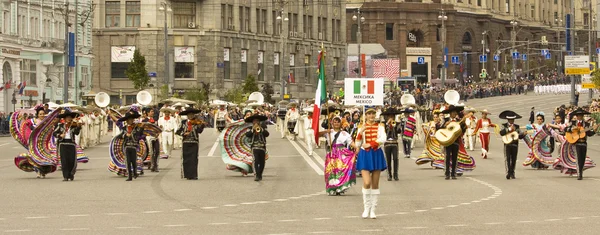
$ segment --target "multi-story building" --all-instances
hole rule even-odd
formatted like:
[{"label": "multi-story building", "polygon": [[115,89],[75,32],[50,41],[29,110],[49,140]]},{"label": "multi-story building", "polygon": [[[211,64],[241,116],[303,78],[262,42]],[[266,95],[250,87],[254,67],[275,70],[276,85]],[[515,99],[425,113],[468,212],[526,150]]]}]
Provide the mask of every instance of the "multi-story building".
[{"label": "multi-story building", "polygon": [[[70,69],[69,84],[69,102],[79,102],[82,95],[89,91],[89,86],[91,79],[92,56],[91,51],[91,21],[91,0],[28,0],[14,0],[0,2],[0,11],[4,14],[0,18],[1,22],[0,43],[1,52],[0,57],[1,62],[0,71],[2,91],[0,93],[0,110],[11,113],[15,108],[28,107],[47,101],[59,102],[63,100],[64,70],[65,60],[63,56],[66,33],[65,15],[69,16],[69,32],[76,32],[75,63]],[[21,95],[19,93],[18,84],[26,84]],[[66,11],[68,2],[70,11]]]},{"label": "multi-story building", "polygon": [[[346,13],[348,43],[357,44],[358,22],[352,18],[358,14],[358,8],[364,21],[361,25],[362,43],[377,43],[385,47],[387,58],[398,58],[400,62],[400,69],[407,71],[409,76],[417,77],[419,81],[425,83],[441,76],[441,69],[444,65],[443,54],[443,25],[446,29],[445,45],[448,49],[448,59],[447,78],[478,80],[482,69],[486,69],[492,78],[510,77],[513,65],[511,48],[514,42],[521,58],[515,62],[517,73],[525,74],[526,71],[537,73],[547,72],[549,68],[558,70],[564,50],[565,32],[565,17],[570,11],[570,1],[556,0],[543,1],[533,0],[448,0],[375,1],[349,0]],[[595,43],[588,41],[588,32],[595,29],[595,17],[589,17],[596,12],[597,0],[576,1],[574,19],[576,36],[574,41],[576,54],[587,54],[590,47],[595,51]],[[550,60],[541,54],[540,49],[550,49]],[[479,55],[487,55],[487,63],[480,63]],[[453,64],[451,60],[453,56],[459,57],[458,63]],[[543,35],[548,42],[547,46],[541,43]],[[347,71],[352,77],[354,69],[350,67]],[[523,60],[522,54],[528,55],[527,60]],[[419,59],[425,59],[424,63],[419,63]]]},{"label": "multi-story building", "polygon": [[[170,1],[148,0],[141,1],[129,0],[99,0],[97,4],[94,21],[93,39],[95,43],[94,91],[110,93],[112,103],[118,103],[123,97],[126,104],[134,102],[136,92],[124,73],[135,49],[139,49],[146,59],[148,70],[158,86],[169,84],[173,92],[183,92],[189,89],[198,89],[202,82],[211,84],[213,91],[210,98],[223,98],[226,90],[241,85],[248,75],[254,75],[259,84],[270,83],[278,93],[282,79],[292,78],[287,91],[294,97],[313,97],[316,86],[317,57],[322,44],[327,52],[328,80],[343,79],[343,66],[346,58],[345,35],[344,0],[265,1],[235,0],[192,0]],[[165,18],[167,25],[168,42],[165,48]]]}]

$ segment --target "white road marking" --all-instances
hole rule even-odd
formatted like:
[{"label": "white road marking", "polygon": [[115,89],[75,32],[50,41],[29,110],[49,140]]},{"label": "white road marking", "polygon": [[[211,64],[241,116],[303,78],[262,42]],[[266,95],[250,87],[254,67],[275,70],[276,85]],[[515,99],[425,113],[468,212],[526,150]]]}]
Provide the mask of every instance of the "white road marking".
[{"label": "white road marking", "polygon": [[445,225],[448,227],[465,227],[468,225],[462,224],[458,224],[454,225]]},{"label": "white road marking", "polygon": [[4,230],[5,233],[22,232],[29,232],[33,230],[29,229],[23,229],[21,230]]},{"label": "white road marking", "polygon": [[215,209],[218,207],[202,207],[201,209],[209,210],[210,209]]},{"label": "white road marking", "polygon": [[403,227],[403,229],[413,230],[414,229],[425,229],[428,227]]},{"label": "white road marking", "polygon": [[475,200],[470,202],[474,203],[478,203],[482,201],[476,200]]},{"label": "white road marking", "polygon": [[359,230],[359,232],[381,232],[384,230],[380,229],[371,229],[367,230]]},{"label": "white road marking", "polygon": [[106,213],[106,215],[112,215],[110,216],[115,215],[125,215],[129,213]]},{"label": "white road marking", "polygon": [[445,208],[442,207],[437,207],[433,208],[430,209],[434,210],[441,210]]},{"label": "white road marking", "polygon": [[378,218],[379,217],[387,216],[389,214],[377,214]]},{"label": "white road marking", "polygon": [[0,218],[0,221],[4,221],[6,219],[4,218]]},{"label": "white road marking", "polygon": [[209,223],[209,225],[227,225],[231,223],[229,223]]},{"label": "white road marking", "polygon": [[519,221],[516,223],[532,223],[535,221]]},{"label": "white road marking", "polygon": [[452,208],[456,207],[459,205],[449,205],[445,207]]},{"label": "white road marking", "polygon": [[26,219],[45,219],[49,217],[44,216],[39,216],[37,217],[26,217]]},{"label": "white road marking", "polygon": [[186,227],[189,225],[183,224],[177,224],[173,225],[164,225],[164,227]]},{"label": "white road marking", "polygon": [[401,215],[408,214],[408,212],[398,212],[394,214],[398,215]]},{"label": "white road marking", "polygon": [[315,232],[309,232],[309,234],[331,234],[335,232],[327,231],[317,231]]},{"label": "white road marking", "polygon": [[359,218],[359,216],[344,216],[344,218]]},{"label": "white road marking", "polygon": [[289,197],[289,199],[300,199],[300,197]]},{"label": "white road marking", "polygon": [[329,220],[332,218],[328,218],[324,217],[326,218],[315,218],[312,220]]},{"label": "white road marking", "polygon": [[317,192],[319,193],[310,194],[313,196],[317,196],[321,195],[321,192]]},{"label": "white road marking", "polygon": [[215,151],[216,151],[217,148],[219,143],[218,142],[218,138],[213,145],[211,149],[208,154],[209,157],[213,156]]},{"label": "white road marking", "polygon": [[278,220],[278,222],[296,222],[300,220],[297,219],[290,219],[286,220]]},{"label": "white road marking", "polygon": [[414,212],[418,213],[422,212],[426,212],[428,210],[415,210]]},{"label": "white road marking", "polygon": [[257,203],[255,202],[243,202],[245,203],[241,203],[239,204],[246,205],[253,205]]},{"label": "white road marking", "polygon": [[177,212],[190,211],[193,209],[176,209],[173,211]]},{"label": "white road marking", "polygon": [[255,203],[262,204],[267,204],[271,202],[267,201],[258,201]]},{"label": "white road marking", "polygon": [[64,229],[59,229],[62,231],[86,231],[91,229],[89,228],[68,228]]},{"label": "white road marking", "polygon": [[574,220],[583,219],[583,217],[571,217],[567,219]]},{"label": "white road marking", "polygon": [[152,214],[159,213],[162,211],[145,211],[142,213],[147,214]]},{"label": "white road marking", "polygon": [[470,205],[472,203],[461,203],[461,205]]},{"label": "white road marking", "polygon": [[[283,202],[289,200],[287,199],[276,199],[272,201]],[[243,204],[243,203],[242,202],[242,204]]]},{"label": "white road marking", "polygon": [[91,215],[88,214],[77,214],[73,215],[67,215],[70,217],[86,217]]},{"label": "white road marking", "polygon": [[549,222],[560,221],[564,219],[547,219],[543,221]]},{"label": "white road marking", "polygon": [[288,139],[288,140],[297,151],[297,152],[301,154],[303,158],[308,164],[317,174],[322,176],[324,175],[324,171],[305,153],[295,142]]},{"label": "white road marking", "polygon": [[262,221],[244,221],[239,223],[243,224],[260,224],[264,222]]},{"label": "white road marking", "polygon": [[142,227],[132,226],[130,227],[116,227],[116,229],[142,229]]},{"label": "white road marking", "polygon": [[236,204],[226,204],[228,205],[224,205],[224,207],[235,207],[239,205]]},{"label": "white road marking", "polygon": [[500,225],[505,223],[502,222],[491,222],[487,223],[484,224],[488,225]]},{"label": "white road marking", "polygon": [[[4,146],[9,144],[11,143],[2,143],[4,144],[0,144],[0,146]],[[19,147],[18,145],[17,147]]]}]

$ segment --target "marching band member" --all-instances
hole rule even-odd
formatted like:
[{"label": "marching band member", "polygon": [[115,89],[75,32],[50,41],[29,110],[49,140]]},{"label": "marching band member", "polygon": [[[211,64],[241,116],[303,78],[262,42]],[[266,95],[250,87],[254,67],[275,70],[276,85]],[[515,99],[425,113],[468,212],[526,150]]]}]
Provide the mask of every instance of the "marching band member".
[{"label": "marching band member", "polygon": [[[162,108],[160,111],[164,113],[164,115],[158,122],[159,127],[162,129],[161,138],[162,147],[165,154],[169,157],[173,148],[174,138],[173,133],[177,127],[176,119],[171,116],[174,110],[169,108]],[[158,173],[158,168],[157,171]]]},{"label": "marching band member", "polygon": [[69,110],[62,110],[61,114],[57,116],[63,120],[64,120],[64,123],[59,123],[54,130],[53,135],[57,140],[57,145],[58,155],[60,159],[63,177],[63,181],[67,181],[69,180],[73,181],[77,166],[76,148],[75,141],[75,136],[79,134],[81,124],[73,122],[73,119],[79,115]]},{"label": "marching band member", "polygon": [[[174,116],[175,121],[176,125],[176,129],[178,129],[180,124],[181,124],[183,119],[182,118],[180,114],[183,110],[182,111],[183,104],[179,103],[177,103],[172,106],[176,109]],[[173,147],[175,149],[181,149],[182,147],[182,137],[178,135],[176,135],[174,136]]]},{"label": "marching band member", "polygon": [[139,146],[139,141],[143,135],[143,128],[138,125],[134,124],[135,119],[139,118],[141,116],[137,111],[131,110],[125,114],[122,118],[118,119],[117,122],[121,123],[121,133],[116,137],[123,139],[125,147],[126,164],[128,177],[125,181],[132,181],[133,178],[137,179],[138,175],[137,170],[137,150]]},{"label": "marching band member", "polygon": [[226,123],[230,123],[233,121],[230,116],[224,104],[221,104],[219,108],[215,113],[214,126],[217,131],[220,132],[225,128],[226,124]]},{"label": "marching band member", "polygon": [[[458,154],[460,145],[462,141],[462,138],[457,138],[453,143],[445,147],[446,154],[445,157],[445,179],[447,180],[451,178],[456,180],[456,170],[458,162]],[[459,122],[461,128],[463,133],[467,128],[463,121],[464,121],[466,116],[459,120],[459,114],[465,107],[451,105],[443,111],[442,110],[442,114],[449,114],[449,118],[444,119],[443,127],[446,128],[450,123],[455,122]]]},{"label": "marching band member", "polygon": [[270,135],[266,127],[262,122],[266,121],[268,118],[265,116],[258,113],[244,119],[246,123],[253,123],[250,131],[246,132],[245,136],[251,140],[251,145],[252,153],[254,160],[255,177],[254,181],[262,181],[262,179],[266,161],[266,156],[267,152],[266,147],[266,138]]},{"label": "marching band member", "polygon": [[287,111],[285,118],[285,122],[289,134],[294,136],[294,138],[296,134],[294,131],[298,118],[300,117],[299,112],[297,108],[297,103],[293,102],[288,105],[292,107]]},{"label": "marching band member", "polygon": [[570,122],[570,125],[566,129],[566,133],[573,133],[577,134],[581,132],[585,132],[585,136],[580,137],[576,140],[575,147],[577,158],[577,164],[578,180],[582,180],[583,176],[583,172],[586,160],[587,154],[587,136],[594,136],[597,125],[592,127],[589,123],[584,121],[584,115],[588,115],[592,114],[580,108],[570,113],[576,117],[576,118]]},{"label": "marching band member", "polygon": [[101,140],[101,127],[100,127],[102,119],[102,116],[100,112],[100,111],[95,110],[97,111],[94,111],[94,133],[94,139],[95,137],[93,144],[96,145],[100,144]]},{"label": "marching band member", "polygon": [[288,104],[287,103],[287,101],[280,101],[279,104],[279,108],[277,112],[277,119],[276,126],[279,131],[281,135],[281,137],[283,140],[286,136],[285,132],[287,128],[286,129],[287,121],[286,123],[287,110],[284,105]]},{"label": "marching band member", "polygon": [[203,122],[198,119],[196,114],[200,113],[202,111],[192,108],[190,108],[180,113],[180,115],[189,117],[186,120],[182,121],[181,125],[177,131],[176,134],[183,137],[182,155],[182,173],[181,177],[190,180],[198,180],[198,147],[199,139],[198,135],[202,133],[205,126]]},{"label": "marching band member", "polygon": [[[160,146],[158,138],[149,135],[145,137],[148,144],[148,146],[151,151],[147,151],[150,156],[150,168],[151,172],[158,172],[158,161],[160,153]],[[141,121],[145,123],[156,124],[156,120],[154,120],[155,112],[153,108],[146,108],[143,112],[142,120]]]},{"label": "marching band member", "polygon": [[381,114],[387,119],[385,123],[385,131],[387,139],[384,145],[384,152],[386,157],[387,165],[388,176],[387,180],[392,182],[392,175],[396,182],[399,180],[398,171],[399,164],[398,159],[398,136],[402,130],[402,125],[396,122],[395,118],[400,112],[394,108],[388,108]]},{"label": "marching band member", "polygon": [[515,179],[515,170],[518,152],[518,148],[519,140],[524,138],[525,134],[521,132],[519,125],[514,123],[515,119],[519,119],[522,117],[511,110],[506,110],[499,114],[499,118],[507,120],[507,123],[502,124],[502,127],[500,131],[500,135],[505,136],[511,132],[515,132],[518,134],[518,138],[507,144],[504,144],[506,177],[506,179]]},{"label": "marching band member", "polygon": [[467,130],[465,134],[466,138],[465,144],[465,148],[467,148],[471,151],[475,150],[474,149],[474,146],[476,142],[475,136],[476,132],[476,125],[478,124],[478,120],[477,119],[474,115],[476,111],[476,110],[472,108],[469,108],[465,111],[472,114],[473,115],[465,120],[466,127],[467,125]]},{"label": "marching band member", "polygon": [[487,155],[489,151],[490,136],[490,132],[488,128],[489,127],[495,127],[497,126],[490,121],[492,120],[488,118],[487,115],[490,114],[487,110],[488,109],[485,109],[481,111],[481,117],[477,122],[474,134],[479,133],[480,143],[481,141],[482,147],[482,157],[483,159],[487,159]]},{"label": "marching band member", "polygon": [[362,187],[364,210],[362,214],[362,218],[370,217],[375,220],[376,216],[375,212],[378,202],[378,196],[380,195],[379,184],[380,173],[387,168],[383,151],[380,147],[387,140],[384,126],[379,124],[376,120],[376,109],[373,107],[368,107],[365,113],[366,117],[366,123],[359,128],[356,140],[356,147],[361,146],[360,150],[357,150],[358,154],[357,161],[357,170],[360,171],[363,179],[363,189]]},{"label": "marching band member", "polygon": [[413,108],[407,108],[403,111],[406,115],[406,117],[403,124],[403,135],[402,139],[404,150],[405,158],[410,158],[412,147],[413,142],[413,138],[416,134],[417,122],[413,115],[414,115],[415,111]]},{"label": "marching band member", "polygon": [[309,156],[313,155],[314,146],[316,146],[314,132],[312,128],[312,118],[314,110],[314,109],[311,104],[311,106],[304,108],[304,112],[308,113],[307,114],[303,122],[304,136],[308,150]]}]

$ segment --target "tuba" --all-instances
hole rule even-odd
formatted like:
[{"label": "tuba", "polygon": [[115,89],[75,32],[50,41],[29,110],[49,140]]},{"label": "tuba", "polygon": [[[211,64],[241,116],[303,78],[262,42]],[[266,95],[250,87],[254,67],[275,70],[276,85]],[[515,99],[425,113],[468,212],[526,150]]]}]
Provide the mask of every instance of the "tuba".
[{"label": "tuba", "polygon": [[103,108],[108,106],[110,102],[110,97],[107,93],[103,92],[99,92],[99,93],[95,95],[95,100],[94,98],[95,103],[98,107]]},{"label": "tuba", "polygon": [[413,95],[409,94],[403,94],[400,100],[402,106],[416,105],[416,101]]},{"label": "tuba", "polygon": [[458,105],[458,103],[460,99],[460,94],[455,90],[449,90],[444,94],[444,98],[445,102],[451,105]]},{"label": "tuba", "polygon": [[142,105],[144,106],[149,105],[152,101],[152,95],[147,91],[141,91],[137,93],[136,98],[137,102]]}]

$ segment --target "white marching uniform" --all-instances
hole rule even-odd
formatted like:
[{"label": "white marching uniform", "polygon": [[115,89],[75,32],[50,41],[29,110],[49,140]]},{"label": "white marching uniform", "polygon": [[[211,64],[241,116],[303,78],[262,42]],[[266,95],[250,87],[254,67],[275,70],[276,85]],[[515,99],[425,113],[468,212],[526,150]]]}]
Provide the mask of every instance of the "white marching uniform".
[{"label": "white marching uniform", "polygon": [[[175,149],[181,149],[182,147],[182,137],[178,135],[176,135],[174,136],[173,147]],[[182,119],[180,115],[177,112],[172,119],[175,119],[176,125],[175,124],[175,129],[178,129],[180,124],[181,124]]]},{"label": "white marching uniform", "polygon": [[287,111],[284,123],[283,124],[283,132],[285,137],[285,133],[289,133],[287,126],[287,123],[294,120],[298,121],[299,117],[300,117],[299,112],[297,108],[292,108]]},{"label": "white marching uniform", "polygon": [[177,127],[177,124],[175,118],[171,117],[170,116],[169,120],[165,120],[165,117],[161,117],[158,122],[158,125],[162,128],[161,139],[161,140],[163,151],[169,157],[173,148],[174,140],[174,132]]},{"label": "white marching uniform", "polygon": [[[315,140],[314,131],[312,128],[312,120],[313,119],[306,116],[303,121],[304,137],[307,148],[310,157],[311,156],[313,155],[314,146],[316,146]],[[321,129],[320,125],[318,129]]]},{"label": "white marching uniform", "polygon": [[226,125],[227,124],[227,120],[226,118],[228,114],[228,113],[227,109],[218,109],[215,114],[214,123],[214,125],[213,125],[216,131],[218,132],[217,125],[217,121],[222,120],[226,121]]},{"label": "white marching uniform", "polygon": [[465,135],[466,140],[464,144],[465,148],[467,148],[472,151],[474,150],[474,146],[476,142],[475,129],[476,129],[477,121],[478,121],[476,117],[472,116],[471,118],[467,118],[465,121],[467,128]]}]

